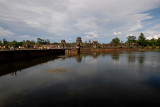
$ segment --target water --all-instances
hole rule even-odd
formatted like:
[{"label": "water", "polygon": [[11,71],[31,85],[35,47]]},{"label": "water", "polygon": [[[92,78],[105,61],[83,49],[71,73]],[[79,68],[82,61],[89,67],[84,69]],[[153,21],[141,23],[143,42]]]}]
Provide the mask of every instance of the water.
[{"label": "water", "polygon": [[0,66],[0,107],[29,107],[33,106],[36,107],[40,106],[53,107],[67,107],[65,106],[74,107],[105,107],[109,105],[114,106],[126,107],[150,105],[151,106],[159,106],[160,94],[160,52],[122,52],[118,51],[116,52],[98,52],[80,53],[80,55],[76,55],[68,57],[62,57],[58,58],[52,57],[47,57],[35,59],[4,64]]}]

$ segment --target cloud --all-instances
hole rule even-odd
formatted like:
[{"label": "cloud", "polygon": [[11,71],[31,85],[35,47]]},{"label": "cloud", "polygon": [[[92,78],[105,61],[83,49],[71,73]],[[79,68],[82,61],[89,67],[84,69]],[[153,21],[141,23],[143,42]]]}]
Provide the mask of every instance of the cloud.
[{"label": "cloud", "polygon": [[87,39],[95,39],[100,37],[95,31],[93,32],[88,32],[84,33],[88,36],[84,36],[86,40]]},{"label": "cloud", "polygon": [[14,33],[10,31],[5,29],[0,26],[0,36],[6,37],[9,36],[14,35]]},{"label": "cloud", "polygon": [[30,39],[32,37],[29,35],[21,35],[23,36],[19,36],[19,38],[26,39]]},{"label": "cloud", "polygon": [[117,36],[121,36],[122,34],[122,32],[113,32],[113,35]]},{"label": "cloud", "polygon": [[[99,34],[104,38],[102,41],[107,41],[108,37],[112,37],[113,31],[116,35],[120,35],[119,33],[114,31],[121,31],[122,33],[135,32],[136,30],[144,28],[142,21],[153,18],[149,13],[146,13],[146,11],[156,8],[160,6],[160,0],[140,0],[142,1],[136,0],[47,0],[43,1],[35,0],[29,1],[31,0],[14,0],[10,1],[4,0],[0,0],[0,25],[2,23],[11,29],[8,29],[17,33],[21,32],[22,35],[26,35],[26,33],[22,34],[24,30],[28,31],[33,30],[32,32],[27,32],[33,36],[33,31],[36,31],[38,36],[39,30],[41,33],[51,35],[52,38],[57,39],[62,38],[60,39],[76,38],[75,35],[83,34],[86,32],[96,31]],[[91,35],[87,34],[85,38],[99,38],[99,35]],[[41,37],[45,39],[45,36]]]},{"label": "cloud", "polygon": [[160,32],[152,31],[147,31],[149,32],[144,32],[144,35],[146,35],[146,39],[151,40],[152,38],[156,39],[160,38]]},{"label": "cloud", "polygon": [[129,36],[136,36],[137,40],[140,34],[141,33],[143,33],[145,37],[147,40],[151,40],[152,38],[157,39],[160,37],[160,32],[153,30],[147,30],[143,32],[140,32],[133,32],[129,34],[125,35],[128,37]]}]

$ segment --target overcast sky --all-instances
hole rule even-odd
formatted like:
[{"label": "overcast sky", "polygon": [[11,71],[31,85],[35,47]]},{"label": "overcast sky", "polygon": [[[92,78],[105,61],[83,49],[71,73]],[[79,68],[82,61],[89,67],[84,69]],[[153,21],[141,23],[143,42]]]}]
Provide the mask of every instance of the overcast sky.
[{"label": "overcast sky", "polygon": [[4,38],[10,41],[13,40],[21,41],[22,40],[35,40],[39,37],[45,39],[50,39],[51,42],[60,42],[63,38],[68,42],[75,42],[76,37],[82,37],[83,41],[87,41],[91,38],[91,41],[96,40],[102,43],[109,43],[113,38],[118,37],[125,42],[128,35],[133,35],[138,37],[142,31],[148,39],[152,38],[152,37],[156,38],[160,37],[160,0],[0,0],[0,41]]}]

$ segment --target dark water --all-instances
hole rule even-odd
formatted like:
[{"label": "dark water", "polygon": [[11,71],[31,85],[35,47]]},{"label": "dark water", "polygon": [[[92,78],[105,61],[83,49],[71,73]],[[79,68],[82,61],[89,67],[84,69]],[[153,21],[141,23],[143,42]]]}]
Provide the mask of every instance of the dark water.
[{"label": "dark water", "polygon": [[49,57],[23,61],[0,65],[0,107],[32,107],[73,107],[107,107],[118,106],[122,107],[141,106],[160,106],[160,52],[107,52],[103,53],[91,52],[89,53],[82,53],[79,55],[75,55],[68,57],[63,57],[59,58]]}]

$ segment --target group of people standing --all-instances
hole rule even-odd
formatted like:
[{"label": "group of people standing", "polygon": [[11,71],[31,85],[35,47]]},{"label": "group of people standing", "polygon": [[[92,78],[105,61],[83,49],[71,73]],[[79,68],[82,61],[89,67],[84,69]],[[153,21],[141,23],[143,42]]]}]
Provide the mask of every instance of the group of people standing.
[{"label": "group of people standing", "polygon": [[[16,50],[15,46],[8,46],[8,49],[11,50]],[[3,47],[4,50],[6,50],[6,46],[2,46],[4,47],[0,46],[0,51]],[[21,46],[17,47],[19,48],[20,51]]]}]

